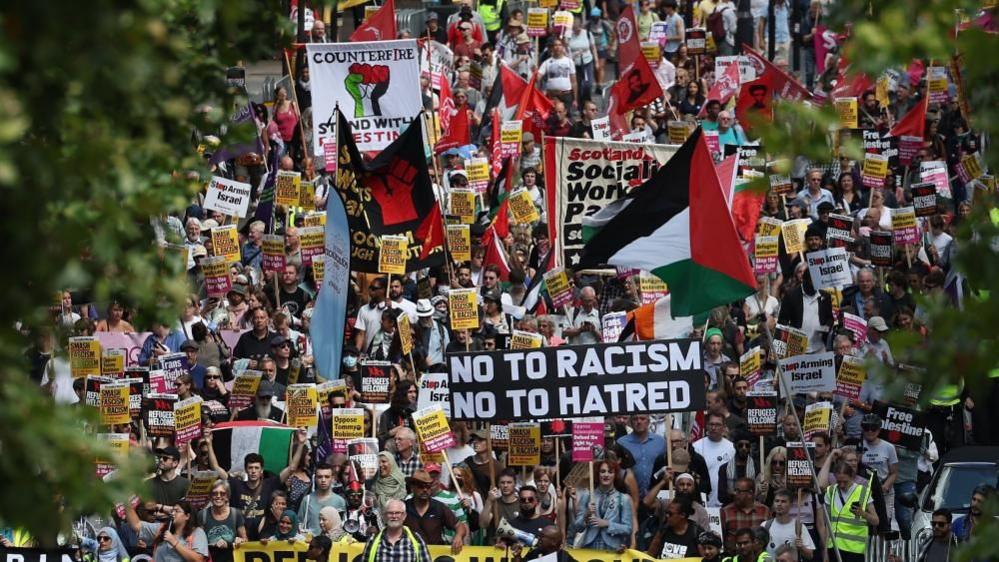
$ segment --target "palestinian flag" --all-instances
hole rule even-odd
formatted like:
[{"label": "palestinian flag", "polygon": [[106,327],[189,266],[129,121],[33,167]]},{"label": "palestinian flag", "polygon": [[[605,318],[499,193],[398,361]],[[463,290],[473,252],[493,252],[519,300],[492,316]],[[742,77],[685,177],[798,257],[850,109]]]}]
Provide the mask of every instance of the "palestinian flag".
[{"label": "palestinian flag", "polygon": [[212,429],[213,447],[220,466],[228,471],[243,470],[244,457],[250,453],[259,453],[264,459],[264,469],[268,472],[276,474],[287,466],[290,446],[296,429],[271,421],[235,421],[215,425]]},{"label": "palestinian flag", "polygon": [[603,227],[585,247],[578,270],[606,265],[647,270],[664,280],[672,294],[671,307],[674,316],[690,316],[743,298],[754,291],[755,279],[738,235],[701,129],[697,129],[672,158],[641,186],[635,190],[634,200]]},{"label": "palestinian flag", "polygon": [[493,109],[499,110],[501,120],[508,120],[513,119],[517,106],[527,86],[528,82],[505,64],[501,63],[485,106],[483,113],[484,118],[480,128],[481,131],[491,131],[495,120]]}]

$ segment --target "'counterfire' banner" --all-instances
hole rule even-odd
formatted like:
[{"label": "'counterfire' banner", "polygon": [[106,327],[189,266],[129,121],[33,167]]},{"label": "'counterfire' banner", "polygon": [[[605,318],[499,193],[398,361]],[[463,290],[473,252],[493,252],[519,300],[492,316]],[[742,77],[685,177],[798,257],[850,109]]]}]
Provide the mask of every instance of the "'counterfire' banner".
[{"label": "'counterfire' banner", "polygon": [[486,421],[501,420],[535,420],[543,418],[569,418],[636,413],[679,412],[705,409],[705,397],[700,340],[671,340],[615,343],[526,350],[508,350],[478,353],[448,354],[453,419]]}]

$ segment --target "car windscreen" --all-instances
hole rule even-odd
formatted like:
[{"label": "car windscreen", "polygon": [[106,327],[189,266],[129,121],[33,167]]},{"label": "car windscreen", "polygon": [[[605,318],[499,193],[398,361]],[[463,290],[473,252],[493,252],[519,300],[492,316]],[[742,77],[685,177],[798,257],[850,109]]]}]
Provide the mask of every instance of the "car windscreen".
[{"label": "car windscreen", "polygon": [[954,511],[966,511],[970,504],[972,492],[978,485],[987,484],[995,486],[999,477],[999,467],[993,464],[978,464],[976,465],[949,465],[942,468],[939,475],[933,482],[923,506],[923,510],[930,511],[944,507]]}]

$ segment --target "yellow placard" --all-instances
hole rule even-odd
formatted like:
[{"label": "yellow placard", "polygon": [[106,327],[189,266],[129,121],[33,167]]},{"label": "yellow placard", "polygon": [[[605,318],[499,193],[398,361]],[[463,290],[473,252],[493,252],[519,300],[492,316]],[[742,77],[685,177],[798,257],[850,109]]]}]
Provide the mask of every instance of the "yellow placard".
[{"label": "yellow placard", "polygon": [[504,121],[501,125],[500,137],[502,144],[508,144],[520,146],[522,138],[522,120],[512,120],[510,121]]},{"label": "yellow placard", "polygon": [[309,227],[310,226],[325,226],[326,222],[326,211],[319,211],[317,212],[310,212],[306,214],[303,218],[303,226]]},{"label": "yellow placard", "polygon": [[690,127],[686,122],[677,120],[670,120],[668,123],[668,136],[670,144],[682,144],[685,142],[691,131]]},{"label": "yellow placard", "polygon": [[421,449],[430,452],[436,452],[443,451],[454,445],[455,440],[446,416],[441,406],[435,405],[412,413],[412,418],[415,430],[421,443]]},{"label": "yellow placard", "polygon": [[452,330],[462,330],[466,329],[473,330],[478,329],[479,325],[478,303],[479,295],[477,289],[473,288],[466,289],[451,289],[448,294],[449,311]]},{"label": "yellow placard", "polygon": [[802,430],[807,436],[817,432],[825,432],[829,430],[832,409],[831,404],[827,403],[823,404],[813,404],[808,406],[811,410],[806,409]]},{"label": "yellow placard", "polygon": [[892,230],[900,230],[916,228],[916,217],[914,207],[904,207],[891,210],[891,220]]},{"label": "yellow placard", "polygon": [[781,226],[781,232],[784,239],[785,246],[787,253],[792,254],[804,251],[804,235],[811,221],[808,219],[796,219],[783,222]]},{"label": "yellow placard", "polygon": [[561,307],[567,305],[572,302],[573,297],[571,288],[569,278],[565,270],[560,268],[543,273],[547,291],[555,307]]},{"label": "yellow placard", "polygon": [[364,425],[364,410],[359,408],[337,408],[332,411],[332,438],[342,440],[365,438]]},{"label": "yellow placard", "polygon": [[405,236],[397,235],[384,235],[380,238],[379,259],[379,271],[383,273],[390,274],[404,275],[406,272],[406,265],[408,254],[408,240]]},{"label": "yellow placard", "polygon": [[644,57],[650,64],[654,68],[660,64],[662,57],[661,47],[658,42],[652,41],[645,41],[647,42],[642,42],[640,47]]},{"label": "yellow placard", "polygon": [[890,104],[890,98],[889,94],[890,88],[890,78],[886,75],[882,75],[876,83],[875,94],[876,99],[882,107],[888,107]]},{"label": "yellow placard", "polygon": [[367,22],[370,18],[372,16],[377,13],[381,6],[373,5],[369,5],[365,6],[364,15],[364,21]]},{"label": "yellow placard", "polygon": [[511,217],[514,224],[530,224],[536,221],[540,220],[540,215],[533,201],[529,192],[525,189],[519,189],[510,194],[508,200]]},{"label": "yellow placard", "polygon": [[511,336],[509,346],[510,349],[534,349],[541,348],[543,343],[543,337],[539,334],[527,332],[519,330],[514,330]]},{"label": "yellow placard", "polygon": [[253,370],[246,370],[237,375],[233,383],[229,403],[231,409],[236,410],[244,408],[250,405],[257,391],[262,378],[262,372]]},{"label": "yellow placard", "polygon": [[102,359],[100,342],[94,337],[69,337],[69,353],[72,378],[83,378],[89,376],[97,376],[101,375],[101,371]]},{"label": "yellow placard", "polygon": [[101,362],[101,374],[108,377],[117,378],[124,375],[125,363],[125,349],[107,349],[102,351]]},{"label": "yellow placard", "polygon": [[565,29],[571,29],[573,22],[573,13],[566,11],[556,11],[553,15],[553,26],[562,27]]},{"label": "yellow placard", "polygon": [[317,257],[323,255],[325,248],[325,228],[321,226],[310,226],[298,229],[300,241],[300,251],[304,259],[306,255],[310,256],[309,263],[314,263]]},{"label": "yellow placard", "polygon": [[946,96],[948,91],[948,80],[946,67],[938,66],[932,66],[927,68],[927,75],[928,92],[931,97],[932,102],[934,97],[942,96]]},{"label": "yellow placard", "polygon": [[314,427],[318,425],[318,394],[315,384],[292,384],[287,387],[286,398],[286,411],[289,425],[293,427]]},{"label": "yellow placard", "polygon": [[413,344],[412,327],[407,313],[401,312],[397,319],[398,329],[400,338],[401,350],[404,355],[410,353],[413,348]]},{"label": "yellow placard", "polygon": [[119,383],[105,383],[100,386],[99,402],[100,420],[103,425],[112,425],[125,424],[131,422],[130,408],[129,385],[125,383]]},{"label": "yellow placard", "polygon": [[458,217],[460,224],[473,224],[475,217],[475,192],[469,189],[451,189],[450,196],[449,214]]},{"label": "yellow placard", "polygon": [[848,98],[836,98],[834,101],[835,107],[839,116],[840,124],[841,128],[854,129],[859,128],[859,111],[858,100],[854,97]]},{"label": "yellow placard", "polygon": [[779,236],[756,236],[755,241],[755,255],[758,260],[762,258],[774,258],[778,256],[779,248]]},{"label": "yellow placard", "polygon": [[454,260],[458,262],[471,261],[471,249],[470,226],[466,224],[461,224],[457,225],[446,225],[446,234],[450,251]]},{"label": "yellow placard", "polygon": [[316,287],[322,287],[325,269],[325,256],[317,256],[313,258],[312,267],[315,284]]},{"label": "yellow placard", "polygon": [[975,180],[983,175],[984,171],[981,165],[980,157],[978,153],[973,153],[965,155],[961,160],[961,163],[970,180]]},{"label": "yellow placard", "polygon": [[861,358],[853,356],[845,355],[839,369],[837,376],[837,382],[845,385],[849,385],[859,389],[865,381],[867,376],[866,362]]},{"label": "yellow placard", "polygon": [[201,425],[201,406],[204,400],[199,396],[193,396],[193,397],[174,403],[174,416],[176,439],[179,446],[199,437]]},{"label": "yellow placard", "polygon": [[490,178],[490,163],[488,159],[476,157],[466,161],[466,172],[468,176],[468,185],[474,192],[482,192],[487,188]]},{"label": "yellow placard", "polygon": [[876,153],[865,153],[862,175],[882,180],[888,175],[889,160],[888,156]]},{"label": "yellow placard", "polygon": [[668,285],[661,279],[653,275],[643,274],[639,276],[639,289],[641,293],[646,294],[660,294],[660,295],[668,293]]},{"label": "yellow placard", "polygon": [[241,259],[241,251],[239,241],[239,237],[236,225],[226,225],[217,227],[211,229],[212,251],[212,255],[217,256],[224,256],[227,263],[239,262]]},{"label": "yellow placard", "polygon": [[760,217],[757,224],[757,234],[761,236],[780,236],[783,221],[770,217]]},{"label": "yellow placard", "polygon": [[761,347],[755,347],[740,357],[740,375],[748,379],[753,373],[759,372],[762,368],[763,353]]},{"label": "yellow placard", "polygon": [[300,185],[298,206],[307,211],[311,211],[315,209],[315,180],[310,180],[306,181],[302,181]]},{"label": "yellow placard", "polygon": [[527,32],[529,36],[537,36],[544,35],[547,29],[549,16],[548,8],[553,8],[557,6],[558,0],[541,0],[539,8],[528,8],[527,21]]},{"label": "yellow placard", "polygon": [[[322,409],[328,408],[330,396],[336,393],[346,396],[346,383],[344,379],[335,379],[317,384],[317,394],[319,403]],[[327,375],[323,373],[319,373],[321,378]]]},{"label": "yellow placard", "polygon": [[274,196],[276,205],[288,208],[298,205],[299,199],[299,190],[301,183],[301,174],[297,172],[282,170],[277,172]]},{"label": "yellow placard", "polygon": [[509,424],[509,444],[507,462],[507,466],[535,466],[540,463],[541,430],[539,423],[527,422],[517,422]]}]

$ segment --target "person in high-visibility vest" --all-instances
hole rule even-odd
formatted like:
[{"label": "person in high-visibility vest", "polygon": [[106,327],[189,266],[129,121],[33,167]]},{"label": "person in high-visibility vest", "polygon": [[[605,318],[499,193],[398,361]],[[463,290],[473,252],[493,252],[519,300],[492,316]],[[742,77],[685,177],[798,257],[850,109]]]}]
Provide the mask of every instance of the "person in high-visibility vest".
[{"label": "person in high-visibility vest", "polygon": [[721,560],[724,562],[764,562],[772,560],[767,551],[766,546],[770,539],[768,530],[762,526],[741,528],[736,533],[736,546],[739,553],[737,556],[726,557]]},{"label": "person in high-visibility vest", "polygon": [[[842,562],[864,562],[868,536],[868,525],[877,526],[879,521],[871,496],[871,480],[865,485],[857,484],[854,479],[856,473],[854,468],[842,461],[835,470],[836,486],[827,487],[825,494],[825,503],[828,507],[830,520],[830,537],[827,546],[830,550],[839,549]],[[834,559],[835,553],[829,552],[830,559]]]},{"label": "person in high-visibility vest", "polygon": [[490,43],[495,44],[496,37],[503,25],[503,21],[507,18],[505,0],[480,0],[477,8],[477,12],[482,18]]},{"label": "person in high-visibility vest", "polygon": [[432,562],[428,549],[422,537],[404,525],[406,514],[406,504],[399,500],[390,500],[384,505],[385,528],[370,539],[366,544],[361,557],[361,562],[398,562],[404,560],[411,562]]},{"label": "person in high-visibility vest", "polygon": [[931,432],[938,446],[941,456],[951,449],[965,444],[964,425],[964,409],[962,403],[962,397],[965,392],[963,378],[954,384],[950,381],[946,381],[932,392],[928,407],[924,415],[927,429]]},{"label": "person in high-visibility vest", "polygon": [[0,534],[0,546],[7,548],[28,548],[36,546],[33,536],[25,529],[21,528],[14,528],[12,529],[4,529],[3,534]]}]

